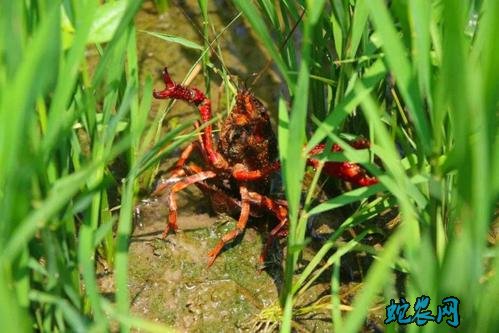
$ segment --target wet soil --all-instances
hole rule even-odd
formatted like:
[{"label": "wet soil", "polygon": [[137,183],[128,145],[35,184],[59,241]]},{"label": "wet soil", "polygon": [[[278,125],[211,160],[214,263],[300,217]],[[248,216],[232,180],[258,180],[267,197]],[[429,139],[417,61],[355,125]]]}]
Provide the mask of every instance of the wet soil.
[{"label": "wet soil", "polygon": [[[143,318],[168,325],[181,332],[277,332],[280,312],[278,305],[278,292],[282,286],[284,240],[274,246],[269,254],[265,268],[260,265],[259,257],[268,233],[267,221],[263,219],[251,219],[243,235],[227,246],[211,267],[207,267],[209,250],[219,241],[222,236],[235,227],[236,220],[228,216],[212,214],[209,201],[195,188],[178,194],[178,219],[179,231],[162,239],[161,234],[166,224],[168,211],[165,199],[145,200],[139,205],[140,217],[136,222],[129,249],[129,281],[132,313]],[[342,274],[344,278],[339,293],[345,311],[349,311],[349,305],[361,285],[364,256],[346,256],[343,260]],[[314,311],[295,316],[296,332],[331,332],[331,312],[326,308],[322,311]],[[296,308],[303,308],[317,302],[327,305],[330,301],[330,271],[326,271],[296,302]],[[380,332],[384,311],[383,306],[372,310],[362,332]],[[327,237],[338,220],[329,215],[315,221],[317,234]],[[306,265],[320,247],[320,241],[306,248],[298,271]],[[113,278],[111,273],[100,280],[103,293],[113,295]]]},{"label": "wet soil", "polygon": [[[144,224],[136,227],[130,248],[130,279],[133,298],[132,311],[147,318],[165,323],[182,331],[199,332],[226,332],[247,329],[251,319],[265,307],[270,305],[277,300],[277,285],[281,284],[278,270],[265,273],[259,270],[258,258],[262,247],[262,238],[259,230],[248,228],[242,237],[226,248],[211,267],[207,266],[208,252],[224,234],[235,227],[235,221],[227,216],[211,216],[206,212],[181,209],[178,220],[181,231],[170,235],[163,241],[159,236],[165,226],[166,214],[156,221],[147,217],[157,215],[160,202],[146,204],[142,209]],[[180,201],[180,207],[187,205],[193,208],[192,201]]]}]

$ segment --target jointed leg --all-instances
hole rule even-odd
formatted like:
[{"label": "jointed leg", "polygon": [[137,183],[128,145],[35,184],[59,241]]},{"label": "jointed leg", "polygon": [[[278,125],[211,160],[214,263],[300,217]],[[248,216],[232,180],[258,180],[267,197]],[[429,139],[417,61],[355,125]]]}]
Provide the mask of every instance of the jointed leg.
[{"label": "jointed leg", "polygon": [[245,181],[252,181],[264,178],[270,174],[280,169],[280,162],[276,161],[265,168],[258,170],[248,170],[245,166],[241,164],[237,164],[233,169],[232,175],[236,180]]},{"label": "jointed leg", "polygon": [[[364,138],[360,138],[349,142],[347,143],[352,147],[356,149],[366,149],[370,148],[370,142]],[[322,153],[326,147],[326,144],[322,143],[317,145],[309,152],[310,157],[311,156],[316,155]],[[334,143],[331,148],[331,151],[335,152],[339,152],[343,151],[343,150],[340,145]]]},{"label": "jointed leg", "polygon": [[240,186],[241,202],[241,213],[237,224],[235,229],[224,235],[217,245],[208,253],[209,259],[208,266],[211,266],[214,262],[216,258],[226,244],[235,238],[243,232],[245,228],[248,221],[250,210],[250,202],[247,188],[244,186]]},{"label": "jointed leg", "polygon": [[325,173],[331,175],[349,182],[357,186],[370,186],[378,183],[378,179],[375,177],[369,176],[366,172],[362,167],[355,163],[345,162],[326,162],[323,169]]},{"label": "jointed leg", "polygon": [[259,260],[260,264],[264,264],[267,257],[268,252],[273,243],[274,239],[279,238],[286,237],[287,235],[287,229],[285,228],[288,222],[287,218],[279,221],[278,225],[273,228],[267,238],[266,243],[263,249],[259,258]]},{"label": "jointed leg", "polygon": [[[241,201],[229,195],[222,190],[210,185],[205,182],[198,182],[194,184],[206,197],[210,198],[215,212],[222,211],[228,213],[229,215],[233,213],[240,212],[241,206]],[[196,164],[192,162],[188,165],[184,167],[185,172],[189,175],[195,174],[204,170]],[[259,216],[250,210],[250,216],[258,217]]]},{"label": "jointed leg", "polygon": [[192,184],[194,184],[216,176],[215,172],[209,171],[205,171],[186,177],[175,184],[171,188],[168,198],[169,210],[169,214],[168,223],[162,235],[162,239],[166,237],[171,227],[175,232],[177,229],[177,207],[175,197],[175,193],[183,189]]},{"label": "jointed leg", "polygon": [[183,150],[178,160],[175,165],[175,169],[179,169],[183,168],[184,165],[187,160],[192,153],[195,147],[196,147],[196,143],[194,142],[192,142]]},{"label": "jointed leg", "polygon": [[267,255],[269,249],[272,243],[275,238],[286,234],[287,232],[285,228],[288,222],[288,210],[286,206],[278,203],[271,199],[258,193],[254,192],[250,192],[249,195],[252,203],[257,204],[266,208],[273,213],[278,218],[279,222],[271,231],[267,239],[264,249],[263,249],[259,259],[261,264],[264,262]]},{"label": "jointed leg", "polygon": [[[187,174],[184,169],[185,164],[195,148],[202,154],[204,159],[209,162],[204,149],[202,138],[202,134],[199,132],[199,142],[192,142],[187,146],[184,149],[181,153],[179,158],[173,167],[170,168],[171,172],[170,177],[166,180],[160,183],[157,187],[153,192],[152,195],[158,195],[162,193],[171,183],[177,182],[179,177],[183,177]],[[196,129],[199,128],[199,122],[195,121],[194,126]],[[196,172],[191,172],[190,174],[201,172],[202,171],[199,167]]]},{"label": "jointed leg", "polygon": [[[203,131],[199,131],[201,132],[198,132],[198,142],[199,146],[196,146],[199,148],[203,158],[206,163],[209,164],[210,162],[207,151],[205,148],[203,141],[204,132]],[[194,124],[195,129],[198,130],[200,126],[200,122],[199,121],[195,121]]]},{"label": "jointed leg", "polygon": [[174,167],[171,168],[172,171],[169,178],[159,183],[155,189],[152,194],[153,196],[157,196],[164,192],[171,184],[179,181],[180,177],[184,177],[186,174],[183,168],[187,160],[193,152],[194,148],[198,147],[196,142],[192,142],[183,150],[181,154]]}]

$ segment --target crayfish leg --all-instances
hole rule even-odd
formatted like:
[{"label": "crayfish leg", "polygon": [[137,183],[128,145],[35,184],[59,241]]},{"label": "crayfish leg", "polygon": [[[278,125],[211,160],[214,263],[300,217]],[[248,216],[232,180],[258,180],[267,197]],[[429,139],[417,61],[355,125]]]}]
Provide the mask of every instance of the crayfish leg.
[{"label": "crayfish leg", "polygon": [[162,234],[163,240],[167,235],[170,229],[177,230],[177,209],[176,198],[175,193],[180,191],[190,185],[199,182],[212,178],[216,177],[216,173],[212,171],[203,171],[184,178],[179,181],[172,186],[168,195],[169,214],[167,226]]},{"label": "crayfish leg", "polygon": [[265,245],[259,258],[260,264],[264,264],[266,258],[269,250],[275,238],[279,237],[286,233],[286,227],[288,223],[288,210],[286,205],[280,204],[270,198],[255,192],[250,192],[249,194],[252,203],[265,208],[274,214],[279,221],[279,222],[271,231],[268,237]]},{"label": "crayfish leg", "polygon": [[208,263],[208,268],[212,265],[219,254],[223,248],[226,244],[234,239],[243,232],[245,228],[249,218],[250,208],[250,200],[247,188],[244,186],[240,186],[241,202],[241,211],[240,215],[236,228],[224,235],[217,245],[208,253],[209,258]]}]

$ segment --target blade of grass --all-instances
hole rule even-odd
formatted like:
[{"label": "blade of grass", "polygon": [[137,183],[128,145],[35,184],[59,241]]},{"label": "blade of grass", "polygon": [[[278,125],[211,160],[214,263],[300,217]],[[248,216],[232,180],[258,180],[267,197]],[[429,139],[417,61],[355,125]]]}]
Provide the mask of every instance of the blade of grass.
[{"label": "blade of grass", "polygon": [[270,54],[272,58],[278,67],[290,91],[294,91],[295,82],[291,78],[288,73],[288,68],[284,61],[279,53],[277,48],[273,42],[270,34],[259,12],[252,2],[244,0],[234,0],[236,5],[244,14],[250,23],[252,27],[258,35],[263,43]]},{"label": "blade of grass", "polygon": [[43,304],[52,304],[56,305],[58,309],[60,309],[67,320],[71,327],[72,331],[77,332],[88,332],[89,326],[80,316],[78,311],[66,300],[49,294],[34,290],[32,290],[29,295],[31,300]]},{"label": "blade of grass", "polygon": [[318,1],[317,6],[307,3],[307,12],[311,15],[303,20],[304,28],[302,51],[302,58],[298,75],[296,89],[292,89],[294,98],[289,121],[288,143],[283,162],[283,175],[286,186],[285,190],[288,203],[289,226],[287,255],[286,259],[284,284],[280,299],[281,304],[284,308],[281,332],[291,332],[293,298],[290,292],[292,287],[292,278],[300,252],[304,243],[304,235],[306,219],[299,216],[301,189],[307,155],[303,155],[303,147],[306,138],[305,129],[307,112],[310,77],[311,52],[312,40],[314,26],[318,21],[325,1]]},{"label": "blade of grass", "polygon": [[366,0],[358,0],[355,4],[354,14],[352,20],[350,40],[346,53],[346,58],[355,58],[362,36],[365,32],[367,23],[368,15],[368,10],[366,4]]},{"label": "blade of grass", "polygon": [[92,86],[96,87],[100,84],[112,61],[114,61],[113,56],[113,49],[115,49],[123,34],[125,33],[129,33],[129,27],[133,20],[143,1],[139,0],[137,1],[131,1],[127,2],[128,5],[122,18],[111,41],[107,45],[105,50],[98,64],[93,77],[92,82]]},{"label": "blade of grass", "polygon": [[432,104],[432,100],[430,80],[430,31],[431,3],[427,0],[423,0],[421,1],[413,1],[408,3],[409,7],[409,12],[413,34],[413,44],[412,55],[416,68],[415,72],[417,73],[419,85],[419,89],[431,108]]},{"label": "blade of grass", "polygon": [[363,287],[359,294],[355,297],[352,307],[353,307],[353,311],[347,314],[343,327],[344,332],[358,332],[365,318],[365,314],[378,291],[384,284],[390,272],[391,263],[395,261],[404,242],[409,234],[405,223],[404,225],[395,232],[386,243],[378,261],[370,268],[366,278],[363,280]]},{"label": "blade of grass", "polygon": [[61,131],[71,126],[73,115],[66,113],[66,108],[73,92],[73,88],[78,77],[77,73],[80,65],[85,55],[84,51],[94,15],[97,8],[97,1],[92,0],[79,5],[78,10],[80,17],[75,28],[76,29],[75,38],[61,69],[59,73],[53,99],[51,103],[47,124],[47,135],[43,138],[42,147],[44,154],[43,159],[44,163],[48,162],[49,156],[58,141]]},{"label": "blade of grass", "polygon": [[430,136],[428,121],[421,104],[419,89],[414,83],[412,66],[407,58],[407,53],[398,35],[385,3],[381,0],[365,1],[369,10],[371,19],[375,26],[383,41],[383,48],[386,59],[393,74],[397,85],[408,107],[408,111],[411,115],[418,135],[418,139],[421,143],[424,151],[430,151],[430,144],[429,140]]},{"label": "blade of grass", "polygon": [[21,224],[14,234],[10,238],[3,251],[0,255],[0,262],[10,262],[19,254],[22,249],[23,245],[27,243],[35,234],[37,230],[43,227],[51,217],[62,209],[67,203],[79,191],[81,187],[96,168],[100,167],[101,163],[93,163],[80,171],[57,180],[53,187],[51,192],[47,198],[38,209],[32,212]]},{"label": "blade of grass", "polygon": [[307,214],[310,216],[322,213],[326,211],[338,208],[355,202],[363,199],[383,190],[383,184],[377,184],[372,186],[358,188],[348,192],[342,194],[330,199],[325,202],[318,205],[311,209]]},{"label": "blade of grass", "polygon": [[165,41],[174,43],[179,44],[185,47],[197,50],[203,51],[204,47],[194,42],[179,36],[171,35],[163,33],[147,31],[142,30],[140,31],[150,35],[158,38]]},{"label": "blade of grass", "polygon": [[382,62],[383,61],[378,60],[367,70],[363,80],[366,90],[363,94],[359,94],[353,91],[347,94],[337,106],[333,109],[325,120],[320,124],[315,132],[308,142],[305,148],[306,153],[311,151],[314,147],[327,137],[330,132],[333,132],[356,107],[365,95],[367,94],[379,84],[380,80],[384,78],[386,71]]}]

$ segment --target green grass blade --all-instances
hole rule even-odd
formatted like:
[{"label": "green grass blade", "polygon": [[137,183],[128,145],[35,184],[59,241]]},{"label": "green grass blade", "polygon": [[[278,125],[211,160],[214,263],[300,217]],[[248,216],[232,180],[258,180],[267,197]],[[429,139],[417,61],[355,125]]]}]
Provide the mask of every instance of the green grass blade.
[{"label": "green grass blade", "polygon": [[362,36],[366,30],[367,21],[368,17],[368,10],[365,2],[370,0],[358,0],[355,4],[354,14],[352,21],[352,30],[348,48],[347,49],[346,54],[347,58],[354,58],[357,52]]},{"label": "green grass blade", "polygon": [[408,234],[407,232],[408,228],[402,227],[393,234],[385,245],[383,250],[379,257],[379,259],[370,269],[367,276],[364,280],[362,289],[353,302],[353,311],[348,314],[344,322],[343,328],[344,332],[357,332],[359,331],[372,301],[378,292],[384,285],[390,273],[391,264],[395,261]]},{"label": "green grass blade", "polygon": [[430,30],[431,8],[431,4],[429,0],[424,0],[420,1],[412,1],[408,3],[409,7],[409,12],[411,20],[411,29],[413,32],[413,36],[412,45],[413,43],[412,55],[419,84],[419,89],[422,93],[422,96],[426,98],[430,106],[432,105],[432,100],[430,80],[430,51],[431,47],[430,40]]},{"label": "green grass blade", "polygon": [[114,52],[118,44],[123,41],[121,39],[125,33],[130,33],[128,28],[133,21],[135,15],[140,8],[142,1],[138,0],[139,1],[131,1],[127,2],[128,5],[111,41],[107,45],[105,50],[98,64],[92,79],[92,85],[95,87],[99,86],[105,74],[108,70],[113,61],[115,61],[114,56],[115,56]]},{"label": "green grass blade", "polygon": [[418,134],[418,138],[421,142],[425,151],[429,151],[430,147],[430,135],[428,121],[422,107],[418,86],[414,84],[414,79],[412,66],[407,57],[407,51],[398,35],[385,3],[381,0],[365,1],[370,11],[370,16],[383,42],[382,46],[390,69],[394,75],[396,83],[408,107],[408,111],[413,118],[414,125]]},{"label": "green grass blade", "polygon": [[288,68],[282,58],[276,46],[272,40],[271,35],[262,19],[261,15],[253,4],[252,2],[244,0],[233,0],[238,7],[244,14],[250,23],[253,28],[260,38],[262,42],[265,46],[279,69],[290,90],[293,91],[295,83],[291,78],[288,73]]},{"label": "green grass blade", "polygon": [[185,38],[173,35],[171,35],[163,33],[147,31],[141,31],[143,32],[150,35],[158,38],[165,41],[178,44],[183,46],[187,48],[203,51],[204,47],[196,43]]},{"label": "green grass blade", "polygon": [[93,17],[97,7],[97,1],[91,0],[79,6],[78,11],[79,9],[81,17],[76,26],[76,34],[73,43],[63,64],[64,64],[59,74],[53,100],[51,104],[47,125],[47,134],[44,138],[42,144],[43,157],[44,163],[47,163],[50,154],[54,148],[55,144],[58,142],[60,133],[72,125],[73,115],[66,113],[66,108],[73,92],[74,86],[78,77],[79,66],[84,58],[85,52],[84,52]]},{"label": "green grass blade", "polygon": [[363,187],[347,192],[328,200],[325,202],[318,205],[310,210],[307,214],[310,216],[334,209],[356,202],[379,192],[383,190],[383,185],[378,184],[371,186],[367,187]]},{"label": "green grass blade", "polygon": [[58,180],[54,185],[50,194],[37,210],[33,211],[20,225],[20,226],[10,238],[3,251],[0,255],[0,262],[10,262],[19,254],[23,247],[35,234],[42,227],[72,199],[80,190],[81,186],[87,181],[90,175],[100,164],[93,164],[76,173],[67,176]]},{"label": "green grass blade", "polygon": [[95,14],[89,34],[87,43],[104,43],[110,41],[115,33],[119,23],[121,20],[125,12],[127,3],[126,1],[116,1],[112,2],[107,2],[99,6]]},{"label": "green grass blade", "polygon": [[380,80],[384,78],[385,74],[385,69],[382,61],[378,60],[367,70],[363,82],[366,89],[361,95],[352,91],[345,96],[342,100],[330,113],[324,121],[320,124],[315,132],[308,142],[304,150],[308,152],[321,142],[332,132],[340,126],[340,125],[345,119],[356,107],[364,97],[367,94],[379,84]]},{"label": "green grass blade", "polygon": [[45,293],[34,290],[30,291],[30,299],[36,302],[43,304],[54,304],[60,309],[67,320],[71,327],[72,331],[77,332],[88,332],[88,324],[81,318],[79,313],[67,300]]}]

